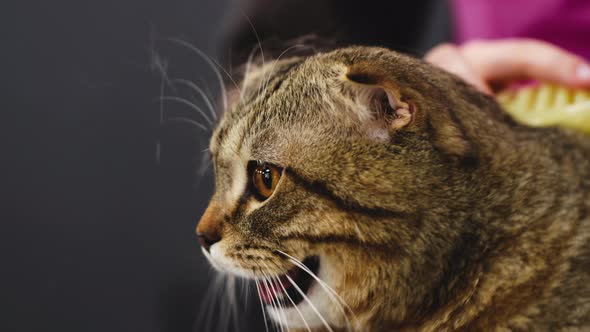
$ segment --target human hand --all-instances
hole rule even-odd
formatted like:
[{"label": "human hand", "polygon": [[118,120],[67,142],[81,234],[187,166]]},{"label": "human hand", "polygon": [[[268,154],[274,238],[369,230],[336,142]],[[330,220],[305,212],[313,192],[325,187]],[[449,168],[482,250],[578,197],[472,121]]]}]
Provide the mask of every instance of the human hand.
[{"label": "human hand", "polygon": [[516,80],[529,79],[552,82],[572,87],[590,87],[590,65],[581,58],[546,42],[528,39],[502,39],[504,40],[472,41],[459,46],[451,44],[441,44],[430,50],[425,56],[425,60],[432,64],[459,76],[485,93],[492,94],[494,90]]}]

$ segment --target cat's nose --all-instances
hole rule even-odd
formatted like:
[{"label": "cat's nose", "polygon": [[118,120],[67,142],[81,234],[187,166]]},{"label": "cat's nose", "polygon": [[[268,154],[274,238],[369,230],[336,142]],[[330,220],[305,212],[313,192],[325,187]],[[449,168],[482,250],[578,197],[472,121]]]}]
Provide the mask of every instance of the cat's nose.
[{"label": "cat's nose", "polygon": [[214,244],[218,242],[222,239],[222,231],[221,210],[215,203],[211,202],[201,218],[201,219],[196,230],[197,237],[200,244],[205,250],[209,251],[210,247]]},{"label": "cat's nose", "polygon": [[209,251],[210,247],[214,244],[221,240],[221,238],[218,234],[202,233],[197,233],[198,240],[201,246],[207,251]]}]

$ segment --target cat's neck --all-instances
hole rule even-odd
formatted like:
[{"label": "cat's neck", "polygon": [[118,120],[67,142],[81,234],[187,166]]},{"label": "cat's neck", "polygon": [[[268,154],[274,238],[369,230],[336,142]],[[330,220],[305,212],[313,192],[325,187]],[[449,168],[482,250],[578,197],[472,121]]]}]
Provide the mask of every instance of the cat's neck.
[{"label": "cat's neck", "polygon": [[[478,189],[473,190],[473,206],[463,222],[477,225],[479,240],[463,252],[471,252],[464,261],[465,267],[459,276],[441,287],[446,303],[437,310],[436,319],[427,320],[419,330],[443,330],[447,328],[454,330],[461,326],[466,330],[489,330],[494,322],[505,320],[507,325],[511,320],[519,319],[512,313],[541,305],[545,297],[565,273],[565,264],[579,242],[576,238],[588,233],[588,212],[590,208],[590,152],[587,141],[574,134],[565,133],[559,130],[548,130],[545,136],[536,134],[536,141],[520,141],[510,153],[522,154],[513,160],[491,160],[490,168],[479,175]],[[457,292],[449,292],[447,287],[454,283]],[[469,251],[479,251],[478,255]]]}]

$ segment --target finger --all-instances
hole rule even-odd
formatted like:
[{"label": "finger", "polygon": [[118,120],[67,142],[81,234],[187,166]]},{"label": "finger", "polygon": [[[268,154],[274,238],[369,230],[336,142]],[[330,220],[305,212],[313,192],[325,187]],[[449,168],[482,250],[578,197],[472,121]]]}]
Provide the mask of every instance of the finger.
[{"label": "finger", "polygon": [[478,41],[470,42],[461,47],[462,54],[471,67],[475,68],[484,81],[488,82],[522,78],[549,81],[575,87],[590,87],[590,66],[581,58],[555,46],[544,42],[527,39],[509,39],[511,40],[487,41]]},{"label": "finger", "polygon": [[450,44],[442,44],[431,49],[425,56],[424,59],[428,62],[442,69],[452,73],[460,77],[464,80],[471,84],[481,91],[490,94],[492,93],[490,88],[486,84],[484,80],[473,69],[461,53],[461,51],[457,46]]}]

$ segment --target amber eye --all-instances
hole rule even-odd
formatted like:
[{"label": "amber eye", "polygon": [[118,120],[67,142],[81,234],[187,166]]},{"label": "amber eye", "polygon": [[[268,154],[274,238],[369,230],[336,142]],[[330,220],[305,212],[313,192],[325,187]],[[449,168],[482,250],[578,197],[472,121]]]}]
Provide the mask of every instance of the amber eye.
[{"label": "amber eye", "polygon": [[275,189],[278,183],[281,176],[282,169],[278,167],[271,164],[265,163],[257,163],[253,168],[251,173],[253,190],[260,200],[264,200],[271,196]]}]

